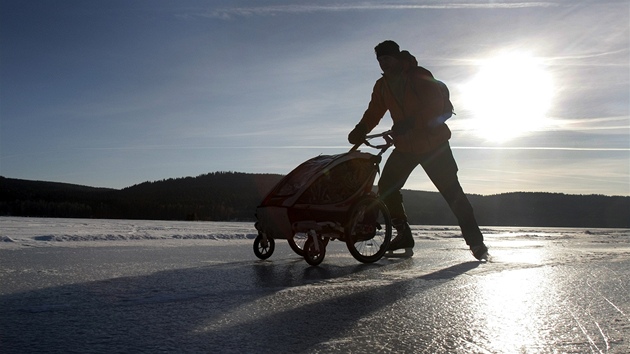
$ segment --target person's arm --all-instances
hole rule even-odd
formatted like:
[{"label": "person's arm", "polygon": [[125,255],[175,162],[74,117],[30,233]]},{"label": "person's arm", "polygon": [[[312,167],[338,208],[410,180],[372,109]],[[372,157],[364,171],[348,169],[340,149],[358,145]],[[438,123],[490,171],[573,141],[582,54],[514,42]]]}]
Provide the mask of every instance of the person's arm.
[{"label": "person's arm", "polygon": [[369,104],[367,109],[362,117],[361,122],[365,125],[369,132],[375,127],[376,127],[388,109],[385,103],[383,95],[384,88],[382,85],[384,79],[380,79],[375,83]]},{"label": "person's arm", "polygon": [[356,144],[362,142],[367,134],[379,123],[387,110],[383,97],[383,86],[382,78],[375,83],[369,104],[367,110],[365,111],[361,120],[350,133],[347,140],[352,144]]}]

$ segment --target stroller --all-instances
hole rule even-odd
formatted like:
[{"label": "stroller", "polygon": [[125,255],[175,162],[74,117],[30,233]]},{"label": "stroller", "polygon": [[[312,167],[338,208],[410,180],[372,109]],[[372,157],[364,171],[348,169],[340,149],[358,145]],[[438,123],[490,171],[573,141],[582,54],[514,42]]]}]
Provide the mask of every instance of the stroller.
[{"label": "stroller", "polygon": [[[391,130],[378,134],[368,135],[364,141],[352,147],[349,152],[336,155],[321,155],[310,159],[301,164],[282,179],[263,200],[256,212],[257,221],[255,225],[258,233],[253,246],[255,255],[261,259],[267,259],[273,254],[275,247],[275,239],[286,239],[293,251],[304,258],[308,264],[315,266],[321,263],[324,259],[328,242],[333,239],[345,242],[349,251],[356,260],[365,263],[371,263],[380,260],[387,250],[392,234],[392,223],[386,206],[372,190],[374,181],[383,155],[393,144]],[[358,149],[362,144],[381,151],[376,155],[359,151]],[[373,138],[382,138],[385,143],[379,144],[369,143]]]}]

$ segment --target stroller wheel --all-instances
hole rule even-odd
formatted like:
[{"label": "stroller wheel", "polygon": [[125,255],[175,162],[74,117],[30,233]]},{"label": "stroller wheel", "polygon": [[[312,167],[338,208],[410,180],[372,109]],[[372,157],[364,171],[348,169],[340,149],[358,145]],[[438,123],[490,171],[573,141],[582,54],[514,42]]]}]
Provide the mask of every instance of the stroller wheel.
[{"label": "stroller wheel", "polygon": [[[303,232],[295,232],[292,238],[287,239],[289,245],[294,252],[300,256],[304,257],[305,244],[308,238],[308,234]],[[329,240],[328,238],[323,238],[324,246],[328,245]]]},{"label": "stroller wheel", "polygon": [[325,256],[326,249],[326,245],[324,241],[318,236],[316,237],[308,237],[304,244],[304,257],[307,263],[313,266],[319,265],[323,260]]},{"label": "stroller wheel", "polygon": [[260,259],[266,259],[270,257],[273,253],[275,248],[275,242],[273,238],[267,237],[266,240],[260,232],[254,241],[253,248],[254,252],[256,256]]},{"label": "stroller wheel", "polygon": [[294,252],[300,256],[304,257],[304,247],[306,242],[308,238],[308,234],[301,232],[295,232],[292,237],[287,239],[289,245]]},{"label": "stroller wheel", "polygon": [[392,225],[388,210],[384,203],[379,199],[373,196],[366,196],[361,199],[353,206],[346,231],[346,244],[348,249],[355,259],[364,263],[371,263],[380,260],[387,250],[391,240],[392,230]]}]

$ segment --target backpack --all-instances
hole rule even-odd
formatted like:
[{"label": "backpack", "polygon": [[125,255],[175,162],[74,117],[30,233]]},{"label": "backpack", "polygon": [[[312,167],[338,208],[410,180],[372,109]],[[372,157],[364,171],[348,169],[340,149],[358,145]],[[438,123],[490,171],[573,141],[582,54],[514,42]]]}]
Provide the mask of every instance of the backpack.
[{"label": "backpack", "polygon": [[428,76],[432,78],[437,84],[439,88],[442,98],[443,110],[438,120],[439,120],[438,124],[444,123],[444,122],[455,114],[454,110],[454,106],[450,100],[450,93],[448,88],[445,83],[439,80],[435,79],[432,73],[428,70],[418,65],[418,63],[415,57],[407,51],[403,50],[399,54],[398,58],[407,62],[407,66],[416,67],[423,72],[423,74]]},{"label": "backpack", "polygon": [[450,99],[450,93],[448,88],[445,83],[437,79],[435,80],[439,87],[440,91],[442,97],[443,109],[442,113],[440,117],[442,121],[442,123],[451,117],[455,114],[453,105]]}]

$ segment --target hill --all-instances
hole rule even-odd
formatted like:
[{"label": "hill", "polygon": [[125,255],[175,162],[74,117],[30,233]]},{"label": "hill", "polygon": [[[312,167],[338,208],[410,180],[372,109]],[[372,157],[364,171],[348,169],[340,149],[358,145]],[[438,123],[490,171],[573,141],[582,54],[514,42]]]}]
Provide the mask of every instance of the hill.
[{"label": "hill", "polygon": [[198,176],[164,180],[152,182],[146,182],[119,190],[97,188],[59,183],[23,180],[0,177],[0,215],[25,216],[103,218],[161,220],[253,220],[256,207],[269,190],[281,179],[282,175],[264,174],[251,174],[227,172],[217,172]]},{"label": "hill", "polygon": [[[226,221],[230,220],[253,221],[256,207],[267,193],[284,176],[275,174],[251,174],[232,172],[216,172],[198,176],[147,182],[119,190],[50,182],[32,181],[0,177],[0,215],[13,216],[104,218],[162,220],[203,220]],[[584,227],[607,227],[630,228],[630,197],[594,195],[570,195],[555,193],[516,192],[489,196],[469,195],[480,225],[499,226]],[[439,225],[453,225],[457,222],[442,198],[437,192],[414,191],[404,190],[403,194],[410,222],[414,224]]]},{"label": "hill", "polygon": [[[474,195],[468,195],[480,225],[495,226],[527,226],[550,227],[606,227],[626,228],[630,227],[630,197],[595,195],[570,195],[558,193],[526,192],[516,192],[488,196]],[[448,206],[439,193],[414,191],[403,191],[406,208],[410,220],[415,224],[452,225],[457,223]]]}]

